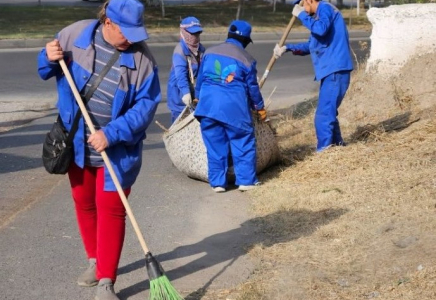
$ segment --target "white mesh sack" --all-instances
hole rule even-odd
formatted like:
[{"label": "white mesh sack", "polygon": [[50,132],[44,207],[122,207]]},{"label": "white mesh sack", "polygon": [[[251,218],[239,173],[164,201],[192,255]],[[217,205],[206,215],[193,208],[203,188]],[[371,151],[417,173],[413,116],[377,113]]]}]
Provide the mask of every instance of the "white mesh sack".
[{"label": "white mesh sack", "polygon": [[[190,177],[208,182],[208,173],[206,149],[202,139],[200,124],[190,111],[187,106],[173,124],[163,136],[163,140],[167,151],[172,162],[177,169]],[[257,160],[257,173],[259,173],[268,167],[276,163],[279,158],[279,149],[272,130],[267,123],[259,121],[254,117],[254,122],[256,142]],[[234,180],[233,168],[229,167],[228,176],[230,181]]]}]

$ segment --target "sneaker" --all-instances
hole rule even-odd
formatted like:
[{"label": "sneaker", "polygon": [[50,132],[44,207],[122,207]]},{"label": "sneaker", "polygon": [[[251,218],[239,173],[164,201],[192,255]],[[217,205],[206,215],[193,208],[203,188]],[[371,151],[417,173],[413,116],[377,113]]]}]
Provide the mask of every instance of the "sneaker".
[{"label": "sneaker", "polygon": [[255,187],[260,185],[260,182],[258,182],[253,185],[239,185],[238,190],[242,192],[254,189]]},{"label": "sneaker", "polygon": [[223,187],[221,187],[217,186],[219,187],[214,187],[212,188],[214,192],[219,193],[225,192],[227,190]]},{"label": "sneaker", "polygon": [[87,269],[79,276],[77,282],[79,286],[87,287],[91,287],[96,285],[98,284],[98,280],[96,278],[96,259],[94,258],[90,258],[89,261],[89,265]]},{"label": "sneaker", "polygon": [[98,283],[97,289],[97,293],[95,299],[96,300],[120,300],[115,293],[113,285],[112,280],[108,278],[102,278]]}]

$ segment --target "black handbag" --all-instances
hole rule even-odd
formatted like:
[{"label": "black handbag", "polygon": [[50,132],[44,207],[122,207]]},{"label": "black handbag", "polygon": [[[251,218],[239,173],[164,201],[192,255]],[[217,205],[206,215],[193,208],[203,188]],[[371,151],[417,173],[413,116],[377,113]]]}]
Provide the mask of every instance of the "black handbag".
[{"label": "black handbag", "polygon": [[[74,160],[74,146],[73,142],[74,136],[78,128],[78,124],[82,114],[80,108],[76,114],[76,115],[73,123],[70,132],[66,130],[59,115],[56,121],[53,125],[51,129],[46,135],[43,145],[42,158],[43,164],[47,172],[51,174],[66,174],[70,165]],[[84,97],[84,105],[88,102],[94,92],[106,74],[118,58],[120,54],[120,51],[115,51],[111,58],[94,82]]]},{"label": "black handbag", "polygon": [[[75,131],[70,134],[68,132],[65,128],[59,115],[57,119],[53,125],[50,131],[46,135],[45,140],[43,144],[43,148],[42,155],[43,164],[48,173],[53,174],[65,174],[68,170],[71,163],[74,157],[73,139]],[[75,127],[75,130],[77,130],[77,123]],[[74,130],[74,124],[73,127]]]}]

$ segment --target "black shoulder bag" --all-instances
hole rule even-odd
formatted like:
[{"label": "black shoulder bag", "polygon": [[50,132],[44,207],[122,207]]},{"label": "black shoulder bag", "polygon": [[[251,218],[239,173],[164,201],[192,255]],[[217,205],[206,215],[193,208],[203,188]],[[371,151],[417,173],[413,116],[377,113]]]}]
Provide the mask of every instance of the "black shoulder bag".
[{"label": "black shoulder bag", "polygon": [[[54,123],[50,131],[47,133],[43,144],[42,157],[43,164],[48,173],[53,174],[66,174],[70,165],[74,160],[74,146],[73,142],[74,136],[77,131],[79,121],[82,115],[80,109],[79,109],[74,119],[70,132],[67,131],[63,124],[60,116],[58,115],[57,119]],[[118,58],[120,54],[120,52],[116,50],[107,64],[96,79],[84,97],[84,104],[86,104],[89,100],[101,82],[106,74],[110,69]]]}]

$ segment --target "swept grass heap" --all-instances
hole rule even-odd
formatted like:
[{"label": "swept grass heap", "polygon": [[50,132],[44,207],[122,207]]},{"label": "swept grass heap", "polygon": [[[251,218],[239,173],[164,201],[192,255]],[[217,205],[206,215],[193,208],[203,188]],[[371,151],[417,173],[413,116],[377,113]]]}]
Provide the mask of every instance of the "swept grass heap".
[{"label": "swept grass heap", "polygon": [[265,235],[265,241],[252,249],[250,253],[258,263],[260,272],[255,273],[249,281],[238,289],[239,300],[270,299],[309,299],[313,300],[346,299],[369,299],[378,297],[395,300],[436,299],[436,255],[434,251],[436,222],[434,217],[436,204],[436,103],[436,60],[433,53],[417,57],[404,66],[399,74],[388,79],[364,72],[363,68],[353,74],[350,89],[340,109],[339,115],[347,147],[335,147],[318,154],[314,153],[313,104],[306,103],[303,111],[296,106],[276,129],[285,163],[262,175],[261,179],[265,184],[259,189],[252,192],[254,213],[262,220],[259,225]]}]

